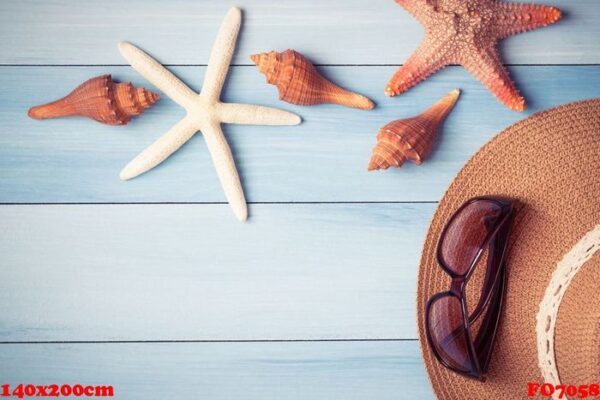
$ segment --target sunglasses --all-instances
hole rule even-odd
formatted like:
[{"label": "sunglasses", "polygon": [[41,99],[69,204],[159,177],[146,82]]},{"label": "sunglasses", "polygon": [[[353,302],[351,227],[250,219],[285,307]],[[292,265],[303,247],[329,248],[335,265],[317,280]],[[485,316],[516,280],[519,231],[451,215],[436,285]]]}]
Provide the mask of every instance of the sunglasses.
[{"label": "sunglasses", "polygon": [[[442,269],[453,279],[448,291],[437,293],[427,301],[425,313],[425,324],[427,340],[434,355],[444,366],[464,376],[484,381],[487,372],[498,325],[505,283],[505,271],[504,264],[507,245],[515,214],[515,200],[495,197],[476,197],[466,202],[457,210],[444,227],[437,245],[437,260]],[[468,307],[465,291],[467,283],[484,255],[487,249],[487,266],[478,302],[474,308]],[[479,326],[474,339],[472,330],[475,324]]]}]

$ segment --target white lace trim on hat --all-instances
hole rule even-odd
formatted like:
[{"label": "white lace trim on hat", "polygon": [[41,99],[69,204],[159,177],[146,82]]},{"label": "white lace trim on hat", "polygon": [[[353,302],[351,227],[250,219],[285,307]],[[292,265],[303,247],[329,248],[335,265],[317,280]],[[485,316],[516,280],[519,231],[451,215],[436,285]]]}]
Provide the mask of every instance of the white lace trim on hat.
[{"label": "white lace trim on hat", "polygon": [[[536,329],[537,339],[538,363],[545,382],[557,385],[561,384],[556,364],[554,348],[555,330],[559,307],[566,291],[574,277],[581,268],[600,248],[600,224],[589,232],[559,261],[546,290],[538,312]],[[558,400],[558,392],[554,392],[553,398]]]}]

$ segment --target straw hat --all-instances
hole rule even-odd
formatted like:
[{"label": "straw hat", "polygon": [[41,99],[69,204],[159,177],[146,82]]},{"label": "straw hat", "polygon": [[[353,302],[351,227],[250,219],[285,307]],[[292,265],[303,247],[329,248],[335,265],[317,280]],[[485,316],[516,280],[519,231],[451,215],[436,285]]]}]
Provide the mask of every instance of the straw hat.
[{"label": "straw hat", "polygon": [[[600,98],[566,105],[536,114],[506,129],[485,146],[469,161],[450,186],[436,210],[425,241],[418,278],[417,303],[418,327],[422,353],[433,389],[439,399],[527,399],[528,382],[548,383],[549,375],[543,376],[539,364],[536,326],[538,313],[544,318],[556,310],[557,316],[552,321],[553,329],[546,331],[548,320],[544,319],[542,331],[552,335],[557,372],[563,384],[590,384],[600,382],[600,253],[593,255],[600,243],[583,248],[593,240],[594,229],[600,222]],[[465,201],[479,195],[496,195],[518,199],[522,204],[517,213],[507,255],[506,271],[507,277],[503,309],[486,381],[482,382],[465,378],[445,368],[434,358],[425,337],[424,313],[426,301],[434,294],[449,289],[450,278],[437,264],[435,254],[436,244],[445,222]],[[576,256],[563,260],[568,252],[578,254],[582,264],[568,280],[572,284],[561,287],[560,306],[555,309],[540,307],[559,262],[576,263]],[[467,303],[473,305],[478,297],[485,268],[478,267],[467,286]],[[540,345],[540,361],[549,355],[544,353],[548,344]],[[600,228],[595,235],[600,237]]]}]

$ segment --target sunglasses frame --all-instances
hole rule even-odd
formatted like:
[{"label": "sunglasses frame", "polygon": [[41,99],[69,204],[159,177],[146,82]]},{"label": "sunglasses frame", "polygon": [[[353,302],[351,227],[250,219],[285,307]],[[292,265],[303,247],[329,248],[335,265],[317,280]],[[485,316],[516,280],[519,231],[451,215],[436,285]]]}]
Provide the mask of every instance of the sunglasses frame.
[{"label": "sunglasses frame", "polygon": [[[500,312],[502,307],[506,275],[505,270],[505,256],[514,217],[516,201],[512,199],[488,196],[481,196],[470,199],[455,211],[442,230],[436,248],[436,256],[438,264],[452,279],[450,290],[435,294],[427,301],[425,313],[425,324],[427,341],[436,359],[447,368],[461,375],[485,382],[485,375],[489,364],[499,322]],[[449,267],[441,256],[441,247],[447,231],[457,217],[465,208],[479,201],[493,202],[501,208],[501,217],[494,227],[487,235],[469,266],[464,274],[458,274]],[[460,302],[463,323],[461,327],[466,334],[468,356],[472,368],[468,370],[459,369],[449,364],[438,352],[429,328],[431,306],[440,298],[449,296],[457,298]],[[485,278],[478,305],[470,316],[467,311],[466,297],[464,293],[466,285],[479,262],[484,251],[489,247],[488,263]],[[483,312],[491,302],[491,306],[474,341],[471,334],[470,326]],[[480,353],[485,354],[485,359],[479,360],[476,348],[481,349]],[[497,263],[495,276],[491,276],[494,263]]]}]

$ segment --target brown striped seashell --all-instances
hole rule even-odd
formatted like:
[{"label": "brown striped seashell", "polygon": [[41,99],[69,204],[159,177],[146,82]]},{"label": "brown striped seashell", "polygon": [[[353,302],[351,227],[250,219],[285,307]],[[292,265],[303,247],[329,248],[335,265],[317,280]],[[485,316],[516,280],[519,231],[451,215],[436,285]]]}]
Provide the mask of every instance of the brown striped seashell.
[{"label": "brown striped seashell", "polygon": [[368,170],[387,169],[392,166],[401,167],[407,159],[419,166],[428,155],[436,139],[439,127],[454,106],[460,94],[460,90],[456,88],[420,115],[411,118],[392,121],[379,130],[377,137],[377,143],[373,151]]},{"label": "brown striped seashell", "polygon": [[281,100],[291,103],[304,106],[328,103],[336,104],[360,109],[369,110],[374,107],[374,103],[366,97],[339,87],[322,76],[308,59],[294,50],[289,49],[281,53],[273,51],[250,56],[252,61],[256,64],[260,72],[264,74],[268,83],[277,86]]},{"label": "brown striped seashell", "polygon": [[84,116],[109,125],[126,125],[132,117],[140,114],[155,103],[160,98],[157,94],[142,87],[135,88],[131,83],[117,83],[113,82],[111,75],[103,75],[88,80],[80,85],[65,97],[50,103],[30,108],[28,112],[29,117],[36,119],[46,119],[70,116]]}]

